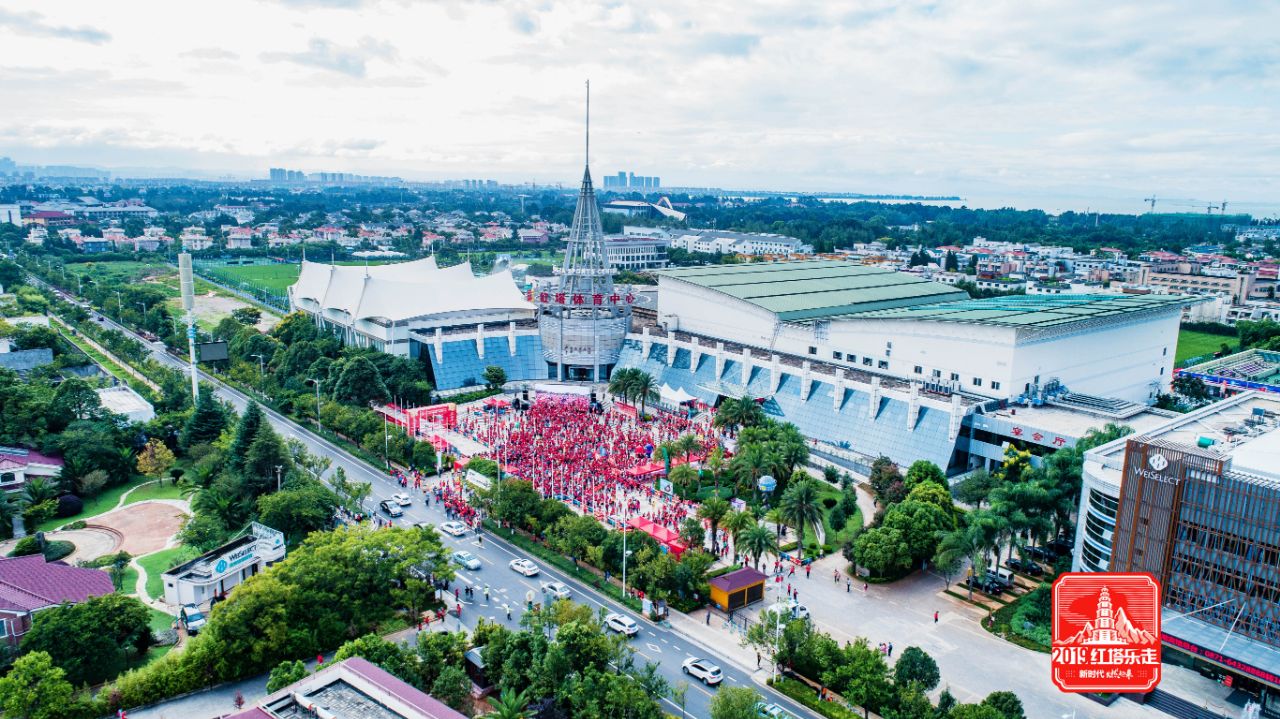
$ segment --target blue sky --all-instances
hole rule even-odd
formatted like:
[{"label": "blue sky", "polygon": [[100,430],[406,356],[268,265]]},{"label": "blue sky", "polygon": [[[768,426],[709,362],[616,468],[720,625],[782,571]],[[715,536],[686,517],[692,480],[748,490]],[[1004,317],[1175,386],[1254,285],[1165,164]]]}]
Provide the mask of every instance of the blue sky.
[{"label": "blue sky", "polygon": [[1145,195],[1230,202],[1239,209],[1277,200],[1280,141],[1280,4],[1233,2],[821,2],[489,2],[384,0],[222,0],[216,3],[10,2],[0,10],[0,152],[26,163],[78,163],[120,168],[190,168],[210,175],[263,176],[270,165],[397,175],[418,179],[470,177],[573,183],[581,165],[582,85],[589,76],[593,87],[593,168],[597,175],[622,169],[662,176],[666,185],[957,194],[984,204],[1141,210]]}]

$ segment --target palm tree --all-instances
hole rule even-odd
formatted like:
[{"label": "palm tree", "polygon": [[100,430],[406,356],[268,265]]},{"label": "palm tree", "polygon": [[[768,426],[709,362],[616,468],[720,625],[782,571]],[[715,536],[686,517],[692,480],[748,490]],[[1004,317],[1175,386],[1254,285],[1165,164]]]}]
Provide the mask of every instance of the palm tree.
[{"label": "palm tree", "polygon": [[635,368],[624,368],[615,371],[612,373],[608,387],[608,392],[629,402],[633,396],[634,392],[634,385],[635,377],[641,371]]},{"label": "palm tree", "polygon": [[739,445],[739,452],[729,461],[729,469],[737,478],[739,489],[746,492],[756,491],[757,481],[769,471],[770,461],[769,454],[763,446],[756,444],[749,444],[744,446]]},{"label": "palm tree", "polygon": [[819,527],[822,516],[822,508],[814,482],[807,478],[802,481],[792,483],[783,494],[780,505],[783,514],[797,530],[797,546],[798,556],[803,560],[805,529],[809,523]]},{"label": "palm tree", "polygon": [[692,455],[704,449],[701,442],[694,434],[685,434],[670,443],[670,449],[684,456],[686,463],[691,462]]},{"label": "palm tree", "polygon": [[632,383],[633,390],[640,403],[640,416],[643,417],[645,413],[645,407],[647,400],[655,396],[657,392],[658,386],[657,382],[652,375],[642,371],[637,370]]},{"label": "palm tree", "polygon": [[493,711],[483,715],[483,719],[528,719],[528,713],[527,709],[529,702],[527,694],[527,689],[516,692],[510,688],[502,690],[498,697],[490,700]]},{"label": "palm tree", "polygon": [[782,510],[778,506],[768,510],[764,518],[767,523],[771,523],[775,525],[777,538],[781,538],[785,531],[788,525],[788,521]]},{"label": "palm tree", "polygon": [[722,401],[717,410],[714,421],[714,425],[736,431],[737,428],[756,426],[763,423],[764,411],[751,395],[745,395],[738,398],[728,398]]},{"label": "palm tree", "polygon": [[725,463],[723,449],[717,444],[707,456],[703,464],[712,474],[718,492],[720,477],[725,467]]},{"label": "palm tree", "polygon": [[731,511],[721,520],[721,525],[729,534],[733,542],[735,553],[741,553],[741,539],[744,533],[751,528],[757,526],[756,518],[748,511]]},{"label": "palm tree", "polygon": [[31,507],[57,497],[59,492],[57,485],[52,481],[43,477],[29,477],[24,484],[22,500],[25,506]]},{"label": "palm tree", "polygon": [[[976,567],[978,563],[978,557],[984,550],[980,535],[974,526],[970,525],[947,531],[939,531],[937,534],[939,541],[935,554],[934,562],[937,567],[953,567],[958,565],[961,560],[968,559],[972,567]],[[968,589],[968,598],[972,600],[972,585]]]},{"label": "palm tree", "polygon": [[712,542],[712,556],[718,556],[718,543],[717,530],[720,522],[730,510],[728,502],[718,496],[713,496],[701,504],[698,511],[698,517],[708,521]]},{"label": "palm tree", "polygon": [[743,531],[742,540],[743,553],[751,557],[753,561],[753,566],[758,570],[762,558],[769,553],[777,553],[779,547],[777,539],[773,531],[762,525],[757,524]]}]

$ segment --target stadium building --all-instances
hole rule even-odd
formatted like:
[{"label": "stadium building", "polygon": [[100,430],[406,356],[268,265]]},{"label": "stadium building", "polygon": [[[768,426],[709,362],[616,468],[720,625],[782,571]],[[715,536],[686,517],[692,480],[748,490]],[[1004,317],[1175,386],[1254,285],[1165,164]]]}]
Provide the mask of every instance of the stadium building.
[{"label": "stadium building", "polygon": [[712,406],[725,397],[752,395],[776,418],[794,423],[815,442],[815,455],[862,472],[881,454],[901,464],[927,458],[953,474],[999,462],[1008,443],[1041,455],[1075,443],[1088,429],[1114,420],[1144,426],[1161,419],[1148,405],[1170,382],[1181,307],[1189,300],[1180,296],[1120,295],[1018,296],[972,301],[961,291],[908,274],[838,261],[815,260],[670,269],[660,272],[656,321],[629,333],[618,366],[640,367],[655,377],[666,402],[694,400]]},{"label": "stadium building", "polygon": [[1211,360],[1180,370],[1177,374],[1186,374],[1197,378],[1224,397],[1236,392],[1252,390],[1270,392],[1280,392],[1280,352],[1254,349]]},{"label": "stadium building", "polygon": [[340,266],[303,261],[299,279],[288,291],[292,309],[310,314],[318,326],[334,332],[346,344],[374,348],[400,356],[425,359],[430,381],[440,390],[481,384],[485,366],[501,366],[512,380],[546,377],[534,306],[517,287],[508,270],[481,277],[474,276],[469,263],[439,269],[433,257],[415,261],[373,266]]},{"label": "stadium building", "polygon": [[1085,454],[1082,495],[1075,541],[1074,567],[1080,571],[1151,572],[1159,581],[1162,593],[1162,634],[1164,661],[1186,666],[1229,682],[1261,704],[1263,717],[1280,717],[1280,396],[1259,392],[1246,392],[1096,448]]}]

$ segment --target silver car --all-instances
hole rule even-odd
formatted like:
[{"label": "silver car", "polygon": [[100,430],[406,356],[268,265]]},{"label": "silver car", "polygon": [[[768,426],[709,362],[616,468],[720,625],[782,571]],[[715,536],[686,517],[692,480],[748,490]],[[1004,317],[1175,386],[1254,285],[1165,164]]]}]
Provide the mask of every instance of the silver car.
[{"label": "silver car", "polygon": [[469,551],[461,550],[453,553],[451,557],[454,562],[463,568],[474,571],[480,570],[482,567],[481,561]]}]

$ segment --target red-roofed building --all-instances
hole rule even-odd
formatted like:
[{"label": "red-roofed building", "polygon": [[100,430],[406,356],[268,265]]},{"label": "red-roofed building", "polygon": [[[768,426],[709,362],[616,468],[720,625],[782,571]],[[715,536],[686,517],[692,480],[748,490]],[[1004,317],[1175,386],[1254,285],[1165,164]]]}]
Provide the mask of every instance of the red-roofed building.
[{"label": "red-roofed building", "polygon": [[253,707],[231,715],[225,719],[292,719],[296,717],[319,716],[328,719],[369,719],[373,717],[388,719],[467,719],[464,715],[361,657],[354,657],[323,667],[313,674],[273,693],[261,700]]},{"label": "red-roofed building", "polygon": [[31,626],[33,613],[65,603],[80,603],[91,597],[111,594],[115,589],[109,576],[101,570],[67,566],[59,562],[49,563],[39,554],[0,559],[0,634],[11,646],[16,646]]},{"label": "red-roofed building", "polygon": [[44,455],[33,450],[9,447],[0,447],[0,491],[13,492],[21,491],[29,477],[56,478],[60,475],[64,462],[59,458]]}]

